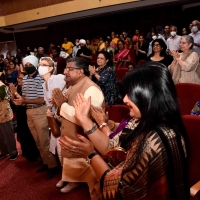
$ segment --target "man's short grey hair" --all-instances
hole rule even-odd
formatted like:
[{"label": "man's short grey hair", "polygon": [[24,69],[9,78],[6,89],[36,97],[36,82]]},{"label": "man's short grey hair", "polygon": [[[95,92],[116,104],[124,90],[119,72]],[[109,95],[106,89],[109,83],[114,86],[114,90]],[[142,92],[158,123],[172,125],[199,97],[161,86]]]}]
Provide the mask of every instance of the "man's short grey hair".
[{"label": "man's short grey hair", "polygon": [[44,48],[43,47],[39,47],[38,50],[44,50]]},{"label": "man's short grey hair", "polygon": [[177,32],[177,27],[175,25],[171,25],[170,28],[171,30],[171,28],[175,28]]},{"label": "man's short grey hair", "polygon": [[194,40],[192,36],[188,35],[185,35],[180,38],[185,38],[185,40],[186,40],[188,44],[192,44],[193,45],[189,48],[192,49],[194,44]]}]

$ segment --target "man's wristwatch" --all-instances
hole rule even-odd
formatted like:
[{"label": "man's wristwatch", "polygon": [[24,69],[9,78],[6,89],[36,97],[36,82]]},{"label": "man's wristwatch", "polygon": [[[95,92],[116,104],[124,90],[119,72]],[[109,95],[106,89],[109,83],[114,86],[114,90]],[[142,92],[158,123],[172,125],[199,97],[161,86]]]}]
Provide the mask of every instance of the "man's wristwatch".
[{"label": "man's wristwatch", "polygon": [[99,154],[96,152],[94,152],[92,153],[86,158],[86,162],[89,164],[91,164],[91,159],[95,156]]}]

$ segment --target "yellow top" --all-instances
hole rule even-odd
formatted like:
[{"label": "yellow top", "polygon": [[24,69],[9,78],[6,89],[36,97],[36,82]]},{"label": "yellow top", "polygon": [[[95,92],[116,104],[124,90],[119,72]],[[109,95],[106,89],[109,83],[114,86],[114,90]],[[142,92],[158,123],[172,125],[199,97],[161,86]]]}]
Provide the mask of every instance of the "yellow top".
[{"label": "yellow top", "polygon": [[72,50],[74,46],[74,44],[72,42],[68,41],[67,43],[64,43],[63,42],[62,47],[65,51],[66,53],[71,54],[72,54]]},{"label": "yellow top", "polygon": [[118,43],[119,38],[113,38],[112,41],[113,42],[116,44]]}]

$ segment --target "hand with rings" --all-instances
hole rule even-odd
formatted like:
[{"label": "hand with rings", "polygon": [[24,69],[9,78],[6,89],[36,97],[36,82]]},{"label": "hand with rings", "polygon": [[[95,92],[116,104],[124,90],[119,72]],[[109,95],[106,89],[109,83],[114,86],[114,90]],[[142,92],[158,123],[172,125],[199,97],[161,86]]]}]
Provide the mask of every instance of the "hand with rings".
[{"label": "hand with rings", "polygon": [[93,152],[94,152],[94,147],[92,143],[89,140],[84,137],[80,135],[77,135],[80,140],[81,141],[77,141],[73,140],[66,136],[62,136],[60,140],[59,141],[60,146],[61,144],[62,149],[72,153],[73,155],[78,156],[84,158],[85,158]]},{"label": "hand with rings", "polygon": [[72,150],[71,148],[72,153],[74,153],[76,148],[75,146],[72,146]]}]

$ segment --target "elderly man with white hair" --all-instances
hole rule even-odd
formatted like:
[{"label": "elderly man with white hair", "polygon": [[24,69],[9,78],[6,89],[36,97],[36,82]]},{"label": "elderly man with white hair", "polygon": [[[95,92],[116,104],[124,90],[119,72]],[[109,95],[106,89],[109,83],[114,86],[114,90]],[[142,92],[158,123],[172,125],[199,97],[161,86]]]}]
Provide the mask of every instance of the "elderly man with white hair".
[{"label": "elderly man with white hair", "polygon": [[38,65],[38,60],[35,56],[31,55],[23,58],[23,63],[26,71],[28,75],[24,76],[23,81],[22,92],[22,96],[16,94],[16,98],[14,101],[15,105],[26,105],[27,109],[27,123],[30,130],[36,143],[36,145],[40,152],[41,157],[43,162],[43,166],[36,171],[38,173],[42,172],[47,171],[46,179],[52,178],[55,174],[57,170],[57,161],[53,154],[49,150],[50,141],[49,134],[49,128],[46,115],[46,105],[45,105],[43,89],[42,85],[44,82],[43,78],[39,74],[36,68]]},{"label": "elderly man with white hair", "polygon": [[81,48],[77,51],[76,57],[82,57],[88,60],[88,63],[92,58],[92,54],[91,50],[86,47],[86,40],[82,39],[80,39],[79,42]]},{"label": "elderly man with white hair", "polygon": [[39,61],[41,57],[48,57],[48,55],[44,53],[44,48],[43,47],[39,47],[38,50],[38,52],[36,56],[38,59]]}]

